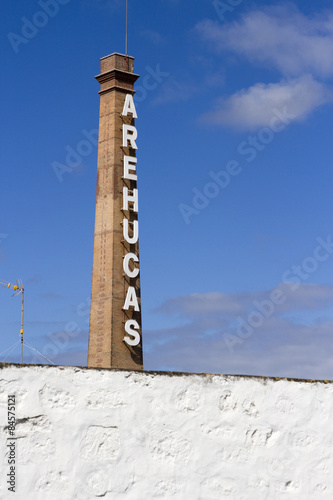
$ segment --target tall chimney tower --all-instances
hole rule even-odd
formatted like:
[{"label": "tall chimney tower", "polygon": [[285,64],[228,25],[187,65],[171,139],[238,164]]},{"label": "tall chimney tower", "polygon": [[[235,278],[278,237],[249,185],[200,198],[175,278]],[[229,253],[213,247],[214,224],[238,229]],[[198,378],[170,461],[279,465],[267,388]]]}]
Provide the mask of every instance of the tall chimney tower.
[{"label": "tall chimney tower", "polygon": [[101,59],[101,74],[95,77],[100,84],[100,109],[95,226],[89,337],[88,367],[119,368],[141,370],[143,366],[139,261],[138,220],[138,198],[136,165],[137,133],[134,122],[137,116],[133,98],[134,92],[134,84],[138,77],[134,72],[134,58],[115,53]]}]

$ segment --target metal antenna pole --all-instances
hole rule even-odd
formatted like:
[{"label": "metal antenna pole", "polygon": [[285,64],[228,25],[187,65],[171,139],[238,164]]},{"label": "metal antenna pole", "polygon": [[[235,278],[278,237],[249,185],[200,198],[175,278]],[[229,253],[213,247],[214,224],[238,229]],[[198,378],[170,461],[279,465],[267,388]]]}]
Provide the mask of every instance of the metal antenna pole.
[{"label": "metal antenna pole", "polygon": [[24,309],[24,288],[22,288],[22,305],[21,322],[21,332],[20,330],[21,336],[21,365],[23,362],[23,327]]},{"label": "metal antenna pole", "polygon": [[14,291],[13,297],[14,296],[16,296],[22,293],[22,302],[21,323],[21,328],[20,332],[21,338],[21,365],[23,362],[23,329],[24,307],[24,289],[22,279],[20,279],[16,281],[16,285],[13,284],[9,282],[4,281],[0,281],[0,286],[9,289],[13,289]]},{"label": "metal antenna pole", "polygon": [[125,58],[127,69],[128,72],[128,61],[127,57],[128,39],[128,0],[126,0],[126,19],[125,42]]},{"label": "metal antenna pole", "polygon": [[126,0],[126,29],[125,46],[125,52],[127,58],[127,51],[128,35],[128,0]]}]

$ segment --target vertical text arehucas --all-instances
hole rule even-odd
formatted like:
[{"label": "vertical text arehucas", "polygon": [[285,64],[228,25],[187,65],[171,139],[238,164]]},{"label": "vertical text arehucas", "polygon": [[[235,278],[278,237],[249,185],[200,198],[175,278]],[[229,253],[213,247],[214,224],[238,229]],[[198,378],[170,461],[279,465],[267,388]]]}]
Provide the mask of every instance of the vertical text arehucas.
[{"label": "vertical text arehucas", "polygon": [[[127,335],[124,340],[129,346],[135,346],[140,343],[139,324],[135,319],[128,319],[125,324],[125,331]],[[138,215],[138,192],[137,188],[133,189],[132,194],[130,194],[128,189],[125,185],[123,188],[123,211],[132,211]],[[124,123],[122,128],[123,134],[123,148],[129,147],[136,150],[137,131],[135,126]],[[124,167],[123,174],[123,179],[133,180],[137,180],[136,168],[137,162],[137,158],[132,156],[124,155],[123,163]],[[129,235],[129,220],[124,216],[123,223],[123,237],[126,242],[133,245],[137,243],[139,235],[138,220],[133,220],[133,227],[132,236]],[[130,278],[136,278],[139,273],[139,266],[131,270],[129,266],[130,261],[138,263],[139,259],[136,254],[129,252],[124,256],[123,263],[124,274]],[[128,286],[125,301],[123,308],[126,312],[132,306],[135,311],[139,311],[139,306],[135,288],[134,286]],[[130,113],[133,118],[137,118],[137,114],[134,103],[133,96],[127,93],[124,105],[122,115],[127,117]],[[129,207],[131,202],[132,208]]]}]

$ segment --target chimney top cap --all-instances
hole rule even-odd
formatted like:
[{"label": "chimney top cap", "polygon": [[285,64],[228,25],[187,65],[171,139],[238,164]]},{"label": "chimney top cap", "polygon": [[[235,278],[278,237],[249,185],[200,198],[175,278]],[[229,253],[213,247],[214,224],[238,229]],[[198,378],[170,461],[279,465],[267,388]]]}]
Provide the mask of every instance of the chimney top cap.
[{"label": "chimney top cap", "polygon": [[121,54],[117,53],[113,53],[100,59],[101,67],[101,74],[114,70],[118,70],[130,73],[134,73],[134,57]]},{"label": "chimney top cap", "polygon": [[108,55],[101,58],[101,60],[112,57],[113,56],[119,56],[125,58],[127,57],[129,59],[134,59],[134,57],[132,56],[127,55],[115,52],[113,53]]}]

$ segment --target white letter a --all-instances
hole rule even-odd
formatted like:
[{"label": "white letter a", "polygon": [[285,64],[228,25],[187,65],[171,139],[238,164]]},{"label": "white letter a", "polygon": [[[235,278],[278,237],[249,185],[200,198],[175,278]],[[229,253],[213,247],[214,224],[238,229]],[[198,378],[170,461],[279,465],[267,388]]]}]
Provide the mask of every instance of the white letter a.
[{"label": "white letter a", "polygon": [[137,114],[134,102],[133,97],[131,94],[127,94],[126,97],[122,114],[124,116],[128,116],[128,113],[131,113],[133,117],[133,118],[137,118]]}]

